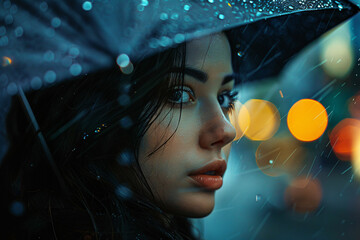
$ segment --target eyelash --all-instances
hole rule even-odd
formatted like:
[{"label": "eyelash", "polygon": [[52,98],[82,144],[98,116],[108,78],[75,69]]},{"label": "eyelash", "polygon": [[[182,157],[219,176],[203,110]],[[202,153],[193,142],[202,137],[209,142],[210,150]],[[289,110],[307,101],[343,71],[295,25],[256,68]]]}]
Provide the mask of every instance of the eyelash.
[{"label": "eyelash", "polygon": [[[169,102],[175,104],[185,104],[183,105],[191,104],[191,102],[195,101],[196,96],[195,95],[194,91],[189,87],[184,85],[183,87],[174,87],[172,90],[168,99]],[[225,107],[221,106],[227,111],[225,112],[229,112],[233,110],[235,106],[234,105],[235,102],[237,98],[238,92],[233,90],[225,90],[218,96],[218,100],[221,105],[219,97],[226,96],[228,100],[229,101],[228,106]],[[188,93],[189,97],[190,100],[188,102],[181,100],[181,102],[179,102],[175,100],[171,100],[171,97],[177,92],[184,92]]]}]

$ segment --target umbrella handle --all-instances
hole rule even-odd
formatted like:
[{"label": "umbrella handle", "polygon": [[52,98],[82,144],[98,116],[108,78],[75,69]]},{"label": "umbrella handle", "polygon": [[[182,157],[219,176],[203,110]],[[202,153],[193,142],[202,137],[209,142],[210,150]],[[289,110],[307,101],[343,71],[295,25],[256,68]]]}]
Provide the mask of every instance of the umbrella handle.
[{"label": "umbrella handle", "polygon": [[51,167],[57,178],[62,189],[67,193],[67,189],[64,181],[60,174],[53,157],[47,144],[42,132],[41,131],[39,125],[37,121],[30,105],[27,98],[26,97],[22,88],[20,85],[17,85],[19,91],[20,97],[21,100],[28,116],[33,126],[37,136],[39,140],[44,151],[45,155],[48,160]]}]

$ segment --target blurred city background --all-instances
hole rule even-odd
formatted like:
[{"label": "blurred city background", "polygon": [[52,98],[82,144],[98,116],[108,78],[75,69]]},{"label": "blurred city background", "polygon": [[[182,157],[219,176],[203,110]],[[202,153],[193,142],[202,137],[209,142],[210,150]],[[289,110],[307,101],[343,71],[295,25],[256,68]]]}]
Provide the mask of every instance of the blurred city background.
[{"label": "blurred city background", "polygon": [[293,58],[278,77],[240,86],[239,103],[236,104],[236,112],[231,117],[231,121],[238,131],[233,145],[223,186],[216,194],[216,203],[214,211],[205,219],[194,219],[194,223],[204,239],[289,240],[315,239],[320,240],[344,239],[351,240],[360,239],[360,14],[329,32]]}]

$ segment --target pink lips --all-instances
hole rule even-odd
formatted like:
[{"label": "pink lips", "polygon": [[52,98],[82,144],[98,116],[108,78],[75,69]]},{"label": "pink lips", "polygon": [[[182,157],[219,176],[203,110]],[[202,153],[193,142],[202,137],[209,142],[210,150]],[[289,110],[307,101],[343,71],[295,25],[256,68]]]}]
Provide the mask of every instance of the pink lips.
[{"label": "pink lips", "polygon": [[[222,178],[226,170],[227,165],[225,160],[221,159],[223,160],[216,160],[212,162],[211,162],[203,167],[194,171],[190,172],[189,175],[195,182],[198,186],[205,188],[209,190],[215,190],[220,189],[223,183],[223,179]],[[209,174],[204,174],[211,171],[211,175]]]}]

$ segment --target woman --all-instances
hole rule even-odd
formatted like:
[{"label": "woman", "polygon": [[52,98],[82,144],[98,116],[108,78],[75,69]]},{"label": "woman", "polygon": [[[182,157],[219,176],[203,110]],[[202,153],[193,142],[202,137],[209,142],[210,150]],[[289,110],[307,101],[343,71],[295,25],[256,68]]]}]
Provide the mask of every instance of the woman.
[{"label": "woman", "polygon": [[117,66],[105,71],[81,77],[58,85],[46,90],[34,91],[27,96],[58,168],[61,178],[57,178],[48,163],[41,146],[19,101],[14,98],[7,122],[7,130],[11,144],[2,164],[1,175],[2,190],[7,192],[4,207],[24,206],[24,211],[19,214],[7,215],[6,236],[11,239],[195,239],[187,217],[197,218],[207,216],[214,209],[214,193],[221,187],[231,144],[236,132],[229,122],[229,115],[236,97],[234,90],[235,80],[231,63],[231,53],[229,43],[223,32],[188,42],[135,63],[133,72],[129,75],[123,74]]}]

